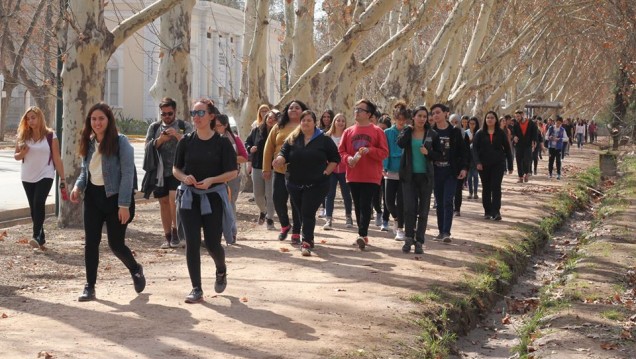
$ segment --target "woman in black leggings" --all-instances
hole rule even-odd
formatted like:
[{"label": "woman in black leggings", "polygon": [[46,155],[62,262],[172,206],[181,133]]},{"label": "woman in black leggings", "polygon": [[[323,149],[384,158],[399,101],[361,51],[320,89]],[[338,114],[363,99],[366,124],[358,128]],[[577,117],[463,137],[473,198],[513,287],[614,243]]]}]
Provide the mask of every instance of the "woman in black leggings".
[{"label": "woman in black leggings", "polygon": [[69,197],[73,203],[79,203],[80,192],[84,192],[85,265],[87,282],[79,301],[90,301],[95,299],[95,288],[99,259],[99,248],[104,222],[106,226],[108,243],[115,256],[121,260],[131,273],[135,290],[138,294],[144,290],[146,283],[142,267],[135,259],[131,251],[125,244],[125,237],[127,226],[134,216],[135,210],[134,199],[135,179],[134,150],[125,136],[118,134],[113,113],[106,103],[98,103],[89,110],[80,139],[80,154],[82,158],[81,172]]},{"label": "woman in black leggings", "polygon": [[238,174],[236,153],[229,140],[212,130],[216,124],[217,108],[208,100],[200,100],[195,103],[191,114],[195,131],[185,136],[177,145],[173,170],[173,174],[181,183],[177,191],[177,204],[180,221],[185,233],[186,243],[186,260],[193,290],[185,298],[185,303],[200,303],[203,299],[203,294],[201,278],[201,229],[203,229],[205,247],[214,261],[216,268],[215,292],[220,293],[225,290],[227,283],[227,273],[224,249],[221,244],[222,233],[231,236],[234,219],[232,208],[228,195],[227,182],[233,180]]}]

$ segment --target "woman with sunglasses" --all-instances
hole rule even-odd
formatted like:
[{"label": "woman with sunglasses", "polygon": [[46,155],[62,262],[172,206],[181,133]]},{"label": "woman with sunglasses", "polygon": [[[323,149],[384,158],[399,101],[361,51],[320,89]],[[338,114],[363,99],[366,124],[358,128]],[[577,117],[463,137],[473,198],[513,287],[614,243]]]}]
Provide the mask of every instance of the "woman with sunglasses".
[{"label": "woman with sunglasses", "polygon": [[173,174],[181,183],[178,189],[177,200],[179,215],[185,233],[187,266],[193,289],[185,299],[185,303],[200,303],[203,299],[203,294],[201,278],[201,229],[203,229],[204,245],[214,261],[216,268],[215,292],[222,293],[227,286],[227,272],[224,249],[221,243],[221,233],[225,234],[227,239],[230,235],[235,222],[228,194],[227,182],[237,178],[237,154],[228,138],[213,130],[216,124],[215,117],[218,111],[211,101],[203,99],[195,103],[191,112],[195,131],[185,136],[177,145]]}]

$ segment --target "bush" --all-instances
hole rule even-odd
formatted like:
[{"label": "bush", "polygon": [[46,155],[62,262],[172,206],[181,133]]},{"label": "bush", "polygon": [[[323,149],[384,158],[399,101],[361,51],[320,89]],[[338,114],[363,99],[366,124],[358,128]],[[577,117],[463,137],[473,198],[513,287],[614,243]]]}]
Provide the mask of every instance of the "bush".
[{"label": "bush", "polygon": [[119,132],[128,135],[146,135],[149,125],[154,121],[142,120],[137,120],[131,117],[125,117],[119,112],[116,117],[116,124]]}]

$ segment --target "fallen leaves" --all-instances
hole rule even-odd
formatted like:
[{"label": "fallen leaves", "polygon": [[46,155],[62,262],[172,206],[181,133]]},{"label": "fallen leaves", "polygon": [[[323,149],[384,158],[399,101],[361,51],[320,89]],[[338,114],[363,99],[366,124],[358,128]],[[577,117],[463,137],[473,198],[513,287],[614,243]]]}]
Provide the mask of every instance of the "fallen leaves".
[{"label": "fallen leaves", "polygon": [[4,231],[0,234],[0,241],[4,241],[4,238],[8,237],[7,231],[6,230]]},{"label": "fallen leaves", "polygon": [[248,298],[246,297],[242,297],[240,300],[240,301],[246,303],[244,302],[248,302]]},{"label": "fallen leaves", "polygon": [[25,238],[21,238],[16,242],[19,244],[27,244],[29,243],[29,239]]},{"label": "fallen leaves", "polygon": [[501,319],[501,323],[507,325],[507,324],[511,324],[511,318],[509,314],[507,314]]},{"label": "fallen leaves", "polygon": [[4,319],[8,318],[8,315],[6,313],[2,313],[2,316],[1,314],[0,318]]},{"label": "fallen leaves", "polygon": [[618,344],[616,343],[606,342],[602,342],[600,345],[601,348],[605,350],[614,350],[618,348]]},{"label": "fallen leaves", "polygon": [[284,247],[280,247],[279,250],[281,252],[285,253],[290,251],[289,249]]},{"label": "fallen leaves", "polygon": [[52,359],[54,358],[53,355],[48,352],[44,351],[40,351],[37,356],[37,358]]},{"label": "fallen leaves", "polygon": [[321,244],[327,244],[327,241],[323,239],[323,240],[320,241]]},{"label": "fallen leaves", "polygon": [[535,297],[532,297],[523,299],[511,298],[506,298],[506,304],[508,313],[515,313],[524,314],[531,311],[535,310],[538,306],[540,302],[539,298]]}]

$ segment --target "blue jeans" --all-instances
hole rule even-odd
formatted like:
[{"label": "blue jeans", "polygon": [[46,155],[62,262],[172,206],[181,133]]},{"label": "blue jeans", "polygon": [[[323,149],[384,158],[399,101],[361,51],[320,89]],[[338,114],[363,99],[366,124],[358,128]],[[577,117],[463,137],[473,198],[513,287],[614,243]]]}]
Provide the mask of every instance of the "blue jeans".
[{"label": "blue jeans", "polygon": [[351,217],[352,211],[352,200],[349,187],[346,182],[345,173],[335,173],[335,172],[330,175],[329,182],[329,191],[326,198],[326,202],[325,206],[326,210],[326,217],[332,217],[334,208],[334,203],[336,194],[337,186],[340,185],[341,196],[342,196],[345,208],[345,212],[347,217]]},{"label": "blue jeans", "polygon": [[577,144],[577,148],[582,148],[583,144],[583,134],[579,133],[577,135],[576,133]]},{"label": "blue jeans", "polygon": [[438,228],[440,233],[451,234],[451,230],[453,217],[454,196],[456,191],[457,179],[453,174],[451,166],[443,167],[434,166],[434,195],[437,205],[436,209]]}]

